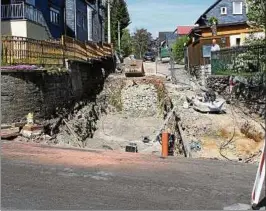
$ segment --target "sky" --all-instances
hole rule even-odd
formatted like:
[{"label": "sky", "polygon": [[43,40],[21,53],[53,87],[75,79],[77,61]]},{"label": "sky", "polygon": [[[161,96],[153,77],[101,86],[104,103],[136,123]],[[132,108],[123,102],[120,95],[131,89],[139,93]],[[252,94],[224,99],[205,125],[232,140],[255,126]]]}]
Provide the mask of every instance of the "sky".
[{"label": "sky", "polygon": [[174,31],[178,25],[193,25],[201,14],[205,12],[207,8],[213,4],[217,0],[126,0],[132,23],[128,27],[132,33],[138,28],[144,28],[151,32],[154,38],[158,37],[159,31]]}]

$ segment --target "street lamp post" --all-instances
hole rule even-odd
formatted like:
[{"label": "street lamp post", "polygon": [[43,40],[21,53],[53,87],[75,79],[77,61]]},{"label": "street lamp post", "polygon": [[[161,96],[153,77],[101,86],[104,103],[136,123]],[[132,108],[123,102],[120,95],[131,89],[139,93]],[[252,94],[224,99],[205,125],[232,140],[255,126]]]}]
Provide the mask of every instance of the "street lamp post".
[{"label": "street lamp post", "polygon": [[107,4],[108,9],[107,7],[108,13],[108,43],[111,44],[111,24],[110,9],[110,0],[107,0],[107,2],[108,6]]}]

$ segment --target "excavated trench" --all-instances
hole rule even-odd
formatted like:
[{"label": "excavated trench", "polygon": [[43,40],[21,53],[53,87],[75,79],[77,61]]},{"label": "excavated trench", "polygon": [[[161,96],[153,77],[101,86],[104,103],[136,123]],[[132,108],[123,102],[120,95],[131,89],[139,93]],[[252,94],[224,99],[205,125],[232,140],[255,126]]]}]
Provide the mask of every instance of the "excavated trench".
[{"label": "excavated trench", "polygon": [[133,143],[137,145],[139,153],[157,154],[161,154],[161,131],[168,131],[169,135],[169,155],[182,156],[187,156],[186,148],[183,143],[179,128],[179,118],[168,94],[164,84],[164,78],[157,77],[133,78],[128,79],[124,77],[115,75],[110,75],[106,80],[103,91],[99,94],[94,102],[82,102],[77,104],[73,111],[68,114],[60,123],[59,130],[55,136],[55,138],[48,141],[51,144],[88,148],[125,151],[126,146]]}]

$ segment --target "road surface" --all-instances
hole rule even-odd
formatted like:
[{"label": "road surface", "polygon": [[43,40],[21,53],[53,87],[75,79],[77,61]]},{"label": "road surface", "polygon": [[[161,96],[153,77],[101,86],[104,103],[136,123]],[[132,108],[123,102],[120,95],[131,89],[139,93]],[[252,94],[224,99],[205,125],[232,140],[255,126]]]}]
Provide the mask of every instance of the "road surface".
[{"label": "road surface", "polygon": [[79,150],[75,149],[66,149],[33,144],[25,144],[14,142],[3,142],[2,147],[2,209],[42,209],[65,210],[70,209],[74,210],[129,209],[176,209],[203,209],[222,209],[226,206],[236,203],[249,203],[253,183],[256,172],[256,166],[250,164],[230,163],[213,160],[199,160],[171,158],[163,159],[154,155],[146,155],[108,151]]}]

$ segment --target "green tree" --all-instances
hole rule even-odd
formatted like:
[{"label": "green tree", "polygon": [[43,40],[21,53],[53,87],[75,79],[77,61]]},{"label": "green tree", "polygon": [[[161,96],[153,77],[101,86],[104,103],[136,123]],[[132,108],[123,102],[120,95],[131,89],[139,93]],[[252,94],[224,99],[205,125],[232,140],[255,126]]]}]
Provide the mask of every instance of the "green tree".
[{"label": "green tree", "polygon": [[121,50],[125,57],[126,56],[130,56],[128,55],[132,54],[133,50],[133,43],[132,38],[128,29],[124,29],[123,32],[123,34],[121,40]]},{"label": "green tree", "polygon": [[[111,8],[111,34],[112,42],[117,49],[119,47],[117,46],[118,40],[118,22],[120,22],[120,30],[121,36],[123,35],[123,31],[130,23],[130,18],[126,2],[124,1],[126,0],[111,0],[111,4],[110,2]],[[105,26],[106,24],[105,30],[107,35],[108,28],[107,25],[108,27],[107,10],[106,13],[106,21]]]},{"label": "green tree", "polygon": [[142,58],[143,54],[148,50],[151,45],[152,37],[151,33],[150,33],[145,29],[141,28],[143,29],[137,29],[134,34],[133,39],[134,52],[138,58]]},{"label": "green tree", "polygon": [[266,9],[265,0],[249,0],[247,1],[248,7],[248,14],[249,24],[254,27],[259,28],[264,28],[265,31],[266,27]]},{"label": "green tree", "polygon": [[177,63],[181,63],[183,61],[184,57],[184,48],[185,50],[184,44],[188,41],[188,37],[186,36],[181,36],[183,37],[178,37],[174,45],[173,46],[173,56],[175,60]]}]

